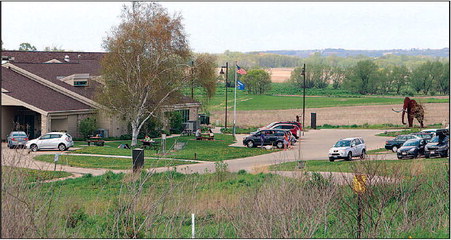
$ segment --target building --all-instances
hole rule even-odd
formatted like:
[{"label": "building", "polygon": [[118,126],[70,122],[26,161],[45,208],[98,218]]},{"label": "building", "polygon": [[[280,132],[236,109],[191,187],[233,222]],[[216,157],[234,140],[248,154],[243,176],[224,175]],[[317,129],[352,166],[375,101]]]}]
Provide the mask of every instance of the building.
[{"label": "building", "polygon": [[[109,136],[119,136],[128,132],[127,124],[117,117],[108,115],[94,99],[96,88],[101,86],[100,75],[101,67],[100,62],[105,53],[93,52],[50,52],[2,51],[2,88],[1,127],[2,141],[11,130],[24,130],[32,139],[50,131],[65,131],[75,137],[80,136],[78,127],[80,120],[92,116],[96,116],[99,128],[106,130]],[[182,111],[185,121],[197,121],[199,103],[187,97],[183,97],[178,104],[163,107],[163,111]]]}]

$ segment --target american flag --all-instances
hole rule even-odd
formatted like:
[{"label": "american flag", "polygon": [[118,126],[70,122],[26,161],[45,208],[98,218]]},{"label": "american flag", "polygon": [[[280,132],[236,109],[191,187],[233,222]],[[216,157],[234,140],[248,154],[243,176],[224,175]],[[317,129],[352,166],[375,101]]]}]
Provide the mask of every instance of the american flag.
[{"label": "american flag", "polygon": [[248,73],[243,69],[241,68],[237,65],[236,64],[237,70],[236,72],[239,74],[244,75]]}]

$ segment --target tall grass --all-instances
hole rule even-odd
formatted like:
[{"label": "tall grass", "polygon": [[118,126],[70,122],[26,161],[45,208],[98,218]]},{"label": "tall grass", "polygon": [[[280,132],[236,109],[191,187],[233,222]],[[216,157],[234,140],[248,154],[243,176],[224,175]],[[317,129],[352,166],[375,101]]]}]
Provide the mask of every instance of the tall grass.
[{"label": "tall grass", "polygon": [[2,238],[191,238],[191,213],[196,215],[196,238],[355,238],[357,231],[357,196],[352,189],[352,177],[354,173],[367,175],[366,191],[362,195],[363,217],[362,238],[449,238],[449,163],[426,165],[420,161],[394,167],[383,160],[354,161],[351,173],[343,174],[342,178],[326,177],[318,173],[302,174],[288,178],[272,174],[249,174],[244,171],[234,173],[228,172],[228,166],[222,162],[216,163],[216,171],[212,173],[187,175],[172,171],[161,173],[147,171],[125,174],[115,174],[111,172],[95,177],[87,175],[81,178],[49,183],[38,182],[30,184],[22,173],[11,168],[2,169]]}]

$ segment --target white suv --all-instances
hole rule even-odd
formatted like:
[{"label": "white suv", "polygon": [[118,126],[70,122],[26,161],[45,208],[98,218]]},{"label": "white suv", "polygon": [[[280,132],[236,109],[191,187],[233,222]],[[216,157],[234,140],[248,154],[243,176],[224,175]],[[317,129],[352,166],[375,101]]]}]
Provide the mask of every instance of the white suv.
[{"label": "white suv", "polygon": [[340,139],[329,151],[329,155],[328,153],[329,159],[330,161],[334,161],[336,159],[342,159],[351,160],[353,156],[358,156],[362,159],[364,159],[366,154],[366,146],[363,139],[360,137],[353,137],[355,138],[350,138]]},{"label": "white suv", "polygon": [[57,149],[61,151],[65,151],[66,150],[74,145],[72,138],[69,134],[62,132],[50,132],[36,139],[31,140],[26,143],[26,147],[30,149],[34,152],[41,149]]}]

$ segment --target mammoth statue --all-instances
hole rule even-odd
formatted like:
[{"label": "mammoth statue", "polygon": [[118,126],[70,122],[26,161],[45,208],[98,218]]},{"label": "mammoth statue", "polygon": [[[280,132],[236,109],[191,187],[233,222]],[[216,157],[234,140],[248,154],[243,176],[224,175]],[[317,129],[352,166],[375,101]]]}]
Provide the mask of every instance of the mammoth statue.
[{"label": "mammoth statue", "polygon": [[422,105],[418,103],[414,100],[409,98],[410,97],[406,97],[404,100],[404,104],[402,110],[397,111],[393,109],[392,110],[396,112],[402,112],[402,123],[405,124],[404,120],[404,116],[407,111],[407,116],[409,127],[413,127],[413,119],[416,118],[420,124],[421,128],[423,128],[424,112]]}]

